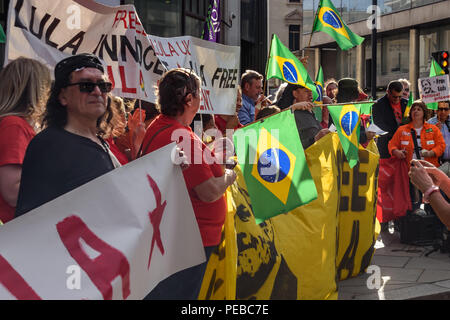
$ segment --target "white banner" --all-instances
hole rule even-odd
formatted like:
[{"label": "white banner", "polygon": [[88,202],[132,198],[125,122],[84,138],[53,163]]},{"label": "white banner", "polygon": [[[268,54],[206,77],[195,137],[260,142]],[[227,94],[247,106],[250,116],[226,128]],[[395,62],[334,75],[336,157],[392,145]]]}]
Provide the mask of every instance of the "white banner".
[{"label": "white banner", "polygon": [[168,38],[164,38],[148,35],[156,55],[169,70],[178,67],[183,67],[194,70],[196,74],[200,77],[202,83],[200,113],[219,114],[224,114],[231,115],[235,113],[237,90],[240,80],[240,47],[234,46],[228,46],[188,36]]},{"label": "white banner", "polygon": [[8,21],[5,65],[9,61],[22,56],[39,60],[47,64],[52,71],[56,63],[68,56],[80,53],[93,53],[101,58],[105,66],[105,70],[114,86],[113,93],[121,97],[138,98],[155,103],[154,87],[165,70],[155,54],[133,5],[110,7],[88,0],[54,0],[50,1],[34,0],[11,0],[8,13]]},{"label": "white banner", "polygon": [[141,299],[163,279],[174,273],[205,261],[205,257],[201,238],[190,200],[180,168],[170,162],[170,154],[175,144],[171,144],[96,179],[0,227],[0,299]]},{"label": "white banner", "polygon": [[450,100],[449,74],[444,75],[426,78],[421,78],[418,80],[420,99],[425,103],[430,103],[442,101]]}]

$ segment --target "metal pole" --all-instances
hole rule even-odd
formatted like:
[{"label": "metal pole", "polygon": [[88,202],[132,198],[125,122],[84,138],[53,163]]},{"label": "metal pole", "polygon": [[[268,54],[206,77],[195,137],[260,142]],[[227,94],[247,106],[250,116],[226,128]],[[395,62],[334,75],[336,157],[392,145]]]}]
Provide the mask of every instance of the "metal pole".
[{"label": "metal pole", "polygon": [[372,36],[371,40],[372,46],[372,54],[371,75],[371,89],[373,101],[377,99],[376,92],[376,88],[377,88],[376,84],[377,76],[377,33],[377,20],[376,22],[377,16],[377,0],[372,0],[372,13],[374,18],[372,26]]}]

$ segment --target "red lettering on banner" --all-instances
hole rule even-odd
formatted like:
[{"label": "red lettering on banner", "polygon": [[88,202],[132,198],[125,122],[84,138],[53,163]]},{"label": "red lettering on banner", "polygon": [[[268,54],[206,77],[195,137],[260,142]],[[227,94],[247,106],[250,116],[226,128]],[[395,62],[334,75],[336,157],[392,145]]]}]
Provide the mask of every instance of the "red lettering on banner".
[{"label": "red lettering on banner", "polygon": [[136,93],[136,88],[128,88],[126,82],[126,78],[125,73],[124,66],[119,66],[119,70],[122,86],[122,92],[127,93],[137,94]]},{"label": "red lettering on banner", "polygon": [[[102,294],[105,300],[111,300],[113,292],[111,282],[119,275],[122,280],[122,291],[123,299],[126,299],[130,294],[130,265],[123,253],[109,245],[92,232],[82,220],[77,216],[70,216],[55,225],[62,241],[69,253],[86,273],[94,284]],[[101,254],[92,260],[83,249],[79,241],[81,238],[91,247]]]},{"label": "red lettering on banner", "polygon": [[0,283],[3,284],[6,289],[19,300],[42,300],[40,296],[35,292],[23,278],[9,263],[1,254],[0,257]]},{"label": "red lettering on banner", "polygon": [[[116,22],[118,22],[123,21],[124,27],[125,28],[127,29],[127,26],[125,18],[126,18],[127,14],[125,10],[118,10],[115,17],[114,22],[112,26],[113,27],[115,26]],[[119,15],[120,13],[120,17]]]},{"label": "red lettering on banner", "polygon": [[176,44],[181,53],[185,55],[191,55],[190,51],[189,50],[189,44],[190,40],[187,41],[187,44],[185,40],[182,40],[183,47],[186,49],[183,51],[180,46],[178,42],[176,42]]},{"label": "red lettering on banner", "polygon": [[213,110],[212,103],[210,97],[210,90],[201,89],[201,98],[200,110]]},{"label": "red lettering on banner", "polygon": [[163,213],[167,203],[165,201],[161,204],[161,193],[155,181],[147,173],[147,177],[149,181],[150,186],[152,189],[155,196],[156,203],[156,207],[153,211],[149,212],[150,221],[153,227],[153,234],[150,251],[148,265],[148,269],[150,266],[151,259],[155,241],[163,256],[164,254],[164,248],[162,243],[161,234],[159,229],[162,218]]},{"label": "red lettering on banner", "polygon": [[134,11],[130,11],[128,15],[129,17],[129,28],[132,29],[136,29],[135,26],[134,22],[136,22],[135,16],[135,12]]},{"label": "red lettering on banner", "polygon": [[169,43],[168,44],[171,56],[173,56],[173,52],[174,53],[178,56],[179,56],[174,47]]}]

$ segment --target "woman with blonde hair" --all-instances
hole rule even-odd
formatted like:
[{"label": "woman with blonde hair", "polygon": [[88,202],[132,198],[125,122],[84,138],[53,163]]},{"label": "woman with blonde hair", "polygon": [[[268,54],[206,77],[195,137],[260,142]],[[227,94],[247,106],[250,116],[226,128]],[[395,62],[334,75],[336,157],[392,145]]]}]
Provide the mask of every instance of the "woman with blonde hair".
[{"label": "woman with blonde hair", "polygon": [[0,219],[4,224],[13,218],[17,200],[22,169],[22,164],[28,144],[40,128],[40,122],[51,85],[51,78],[49,69],[39,61],[20,57],[10,62],[0,73],[0,189]]}]

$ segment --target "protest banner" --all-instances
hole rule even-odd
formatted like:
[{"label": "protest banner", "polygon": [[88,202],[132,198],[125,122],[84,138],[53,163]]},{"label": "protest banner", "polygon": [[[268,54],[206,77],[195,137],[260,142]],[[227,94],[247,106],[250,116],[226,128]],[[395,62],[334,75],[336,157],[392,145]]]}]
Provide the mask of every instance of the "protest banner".
[{"label": "protest banner", "polygon": [[240,47],[234,46],[227,46],[209,41],[188,36],[168,38],[164,38],[148,35],[156,55],[166,67],[168,69],[179,67],[183,67],[194,70],[201,80],[201,100],[199,113],[219,114],[234,115],[236,104],[237,88],[240,82]]},{"label": "protest banner", "polygon": [[205,261],[203,245],[190,200],[180,168],[169,161],[174,144],[171,144],[100,177],[1,226],[0,233],[0,299],[142,299],[162,280],[174,273]]},{"label": "protest banner", "polygon": [[5,65],[10,61],[22,56],[39,60],[45,63],[52,71],[57,62],[68,56],[83,53],[93,53],[103,60],[105,70],[114,88],[113,93],[121,97],[142,99],[154,103],[156,99],[153,88],[163,73],[165,69],[156,56],[136,11],[134,5],[126,5],[115,7],[111,7],[87,0],[58,0],[50,1],[28,0],[11,0],[9,6]]},{"label": "protest banner", "polygon": [[427,104],[441,101],[445,101],[450,99],[450,95],[449,76],[447,75],[440,75],[442,76],[437,76],[425,78],[418,78],[419,91],[420,97],[423,102]]}]

